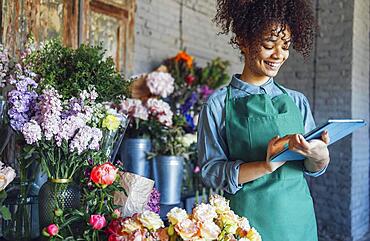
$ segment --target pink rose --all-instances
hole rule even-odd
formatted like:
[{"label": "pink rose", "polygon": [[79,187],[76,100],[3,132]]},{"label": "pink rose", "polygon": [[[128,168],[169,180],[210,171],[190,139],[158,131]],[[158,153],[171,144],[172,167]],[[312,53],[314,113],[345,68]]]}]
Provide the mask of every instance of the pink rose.
[{"label": "pink rose", "polygon": [[115,166],[108,162],[101,165],[95,166],[92,170],[90,175],[90,179],[96,184],[100,184],[103,187],[110,185],[115,181],[117,176],[118,170]]},{"label": "pink rose", "polygon": [[50,224],[50,225],[46,227],[46,231],[50,236],[51,237],[56,236],[54,235],[58,234],[59,230],[58,226],[55,224]]},{"label": "pink rose", "polygon": [[106,226],[107,223],[105,217],[102,215],[94,214],[96,215],[91,215],[89,220],[89,224],[94,228],[92,229],[99,230]]}]

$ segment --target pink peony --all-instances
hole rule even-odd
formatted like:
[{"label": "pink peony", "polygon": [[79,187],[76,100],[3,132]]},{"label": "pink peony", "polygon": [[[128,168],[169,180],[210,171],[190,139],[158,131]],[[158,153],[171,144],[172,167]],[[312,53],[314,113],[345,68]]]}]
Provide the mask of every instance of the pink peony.
[{"label": "pink peony", "polygon": [[101,165],[95,166],[92,170],[90,175],[90,179],[96,184],[100,184],[103,187],[110,185],[115,181],[117,176],[118,170],[115,166],[108,162]]},{"label": "pink peony", "polygon": [[89,224],[91,225],[93,229],[98,230],[99,230],[105,227],[107,223],[105,217],[102,215],[94,214],[96,215],[91,215],[89,220]]},{"label": "pink peony", "polygon": [[57,233],[58,235],[59,230],[58,226],[54,224],[50,224],[47,228],[46,226],[46,232],[52,237],[56,235]]}]

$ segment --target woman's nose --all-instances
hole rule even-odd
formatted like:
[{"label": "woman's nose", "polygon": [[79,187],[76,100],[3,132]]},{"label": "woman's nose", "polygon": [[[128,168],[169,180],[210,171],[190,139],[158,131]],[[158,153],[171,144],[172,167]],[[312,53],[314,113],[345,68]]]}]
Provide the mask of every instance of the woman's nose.
[{"label": "woman's nose", "polygon": [[275,50],[272,55],[272,58],[277,59],[281,59],[283,58],[283,54],[281,49],[280,48],[276,48],[273,50]]}]

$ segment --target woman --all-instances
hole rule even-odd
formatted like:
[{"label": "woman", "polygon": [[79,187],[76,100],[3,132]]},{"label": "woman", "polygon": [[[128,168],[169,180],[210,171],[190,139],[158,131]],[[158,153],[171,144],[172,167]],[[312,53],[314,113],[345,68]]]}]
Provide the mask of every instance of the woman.
[{"label": "woman", "polygon": [[[327,147],[330,139],[326,131],[322,136],[322,140],[306,141],[301,135],[313,129],[315,125],[307,99],[303,94],[281,86],[273,80],[283,63],[287,60],[291,46],[298,52],[307,57],[312,46],[315,26],[312,9],[308,1],[300,0],[217,0],[218,6],[215,22],[222,27],[224,33],[231,31],[233,35],[231,42],[241,50],[244,58],[244,68],[242,73],[234,75],[229,85],[215,92],[209,99],[202,109],[198,129],[198,143],[199,157],[202,164],[202,179],[207,185],[226,190],[231,207],[237,214],[248,217],[252,225],[256,227],[265,241],[317,241],[317,229],[312,199],[304,175],[318,176],[324,173],[329,161],[329,153]],[[306,156],[305,161],[270,162],[270,156],[282,149],[288,143],[290,149]]]}]

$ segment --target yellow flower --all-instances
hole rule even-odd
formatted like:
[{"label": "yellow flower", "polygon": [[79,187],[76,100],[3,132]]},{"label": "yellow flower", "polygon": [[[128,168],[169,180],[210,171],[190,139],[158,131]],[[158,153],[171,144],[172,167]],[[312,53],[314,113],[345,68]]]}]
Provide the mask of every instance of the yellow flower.
[{"label": "yellow flower", "polygon": [[215,194],[210,197],[210,204],[216,208],[216,212],[219,214],[221,214],[229,211],[230,209],[229,205],[229,201],[227,200],[223,197],[219,195]]},{"label": "yellow flower", "polygon": [[183,240],[192,240],[192,237],[196,236],[199,230],[199,229],[196,223],[189,219],[186,219],[181,222],[177,223],[177,224],[175,227],[175,231],[176,231],[178,235],[180,235]]},{"label": "yellow flower", "polygon": [[239,217],[231,210],[228,211],[223,213],[219,216],[225,231],[229,234],[235,234],[238,227],[238,219]]},{"label": "yellow flower", "polygon": [[172,225],[176,225],[177,223],[182,221],[187,218],[188,218],[187,212],[183,209],[177,207],[173,207],[167,215],[168,220],[169,220]]},{"label": "yellow flower", "polygon": [[104,127],[111,131],[114,131],[118,129],[121,123],[119,118],[113,115],[108,114],[105,118],[104,118],[102,123],[102,127]]},{"label": "yellow flower", "polygon": [[164,227],[164,224],[159,215],[151,211],[147,210],[146,210],[138,216],[138,220],[142,223],[142,225],[150,230],[156,230],[162,227]]},{"label": "yellow flower", "polygon": [[262,239],[259,233],[253,228],[251,228],[247,235],[247,238],[251,241],[262,241]]}]

